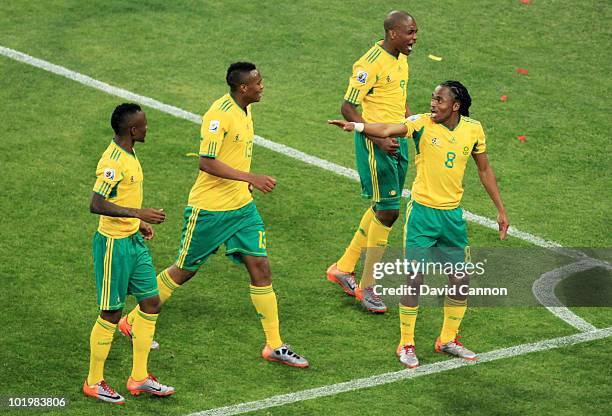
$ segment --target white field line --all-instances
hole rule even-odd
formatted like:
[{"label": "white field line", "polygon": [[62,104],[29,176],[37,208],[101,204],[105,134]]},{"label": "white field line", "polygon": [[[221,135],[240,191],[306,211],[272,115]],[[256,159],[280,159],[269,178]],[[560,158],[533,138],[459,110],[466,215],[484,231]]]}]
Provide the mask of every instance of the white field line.
[{"label": "white field line", "polygon": [[[70,79],[87,86],[124,99],[135,102],[171,115],[200,124],[201,116],[171,105],[166,104],[146,96],[136,94],[124,89],[110,85],[69,69],[6,47],[0,46],[0,54],[12,59]],[[354,169],[347,168],[326,160],[310,155],[288,146],[271,141],[259,136],[255,136],[255,143],[268,149],[356,181],[360,181],[358,174]],[[587,256],[579,251],[566,249],[559,244],[519,230],[511,226],[507,234],[539,246],[548,248],[554,251],[559,251],[573,258],[581,259]],[[468,220],[494,230],[498,229],[496,221],[465,211],[463,216]],[[410,190],[404,190],[402,194],[405,198],[410,196]]]},{"label": "white field line", "polygon": [[285,394],[274,396],[261,400],[242,403],[235,405],[217,408],[190,414],[189,416],[224,416],[235,415],[285,405],[296,402],[335,395],[340,393],[378,386],[402,380],[410,379],[451,370],[462,367],[481,364],[506,358],[519,356],[530,353],[582,343],[600,339],[612,336],[612,327],[562,337],[501,349],[480,354],[478,361],[472,362],[459,359],[453,359],[425,365],[417,368],[387,373],[336,384]]}]

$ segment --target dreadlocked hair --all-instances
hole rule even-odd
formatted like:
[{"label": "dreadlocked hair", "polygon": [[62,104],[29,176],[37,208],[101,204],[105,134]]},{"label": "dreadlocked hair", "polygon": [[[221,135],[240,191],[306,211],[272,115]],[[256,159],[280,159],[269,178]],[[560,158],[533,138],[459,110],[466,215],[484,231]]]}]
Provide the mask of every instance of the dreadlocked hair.
[{"label": "dreadlocked hair", "polygon": [[472,101],[471,97],[466,87],[458,81],[450,80],[439,84],[449,88],[453,95],[455,100],[460,103],[459,114],[463,116],[469,117],[469,109],[471,105]]}]

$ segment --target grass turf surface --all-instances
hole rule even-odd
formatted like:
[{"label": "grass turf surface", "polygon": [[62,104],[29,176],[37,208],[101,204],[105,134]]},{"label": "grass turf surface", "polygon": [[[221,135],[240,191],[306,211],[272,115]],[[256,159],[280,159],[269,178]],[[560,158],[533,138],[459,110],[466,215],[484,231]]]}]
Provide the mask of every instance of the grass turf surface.
[{"label": "grass turf surface", "polygon": [[[352,62],[381,36],[381,21],[392,3],[354,3],[349,11],[342,3],[318,2],[257,5],[244,3],[150,2],[146,7],[118,1],[99,4],[61,1],[40,3],[6,2],[0,3],[0,44],[200,114],[226,90],[223,79],[228,63],[242,58],[255,61],[265,77],[264,101],[254,107],[256,134],[353,168],[352,138],[324,125],[324,119],[336,117]],[[573,12],[566,2],[536,2],[530,7],[514,2],[481,2],[481,8],[451,0],[443,5],[420,2],[412,7],[421,35],[411,59],[409,98],[413,111],[427,111],[430,92],[441,79],[456,78],[465,82],[474,98],[473,117],[482,121],[489,136],[489,150],[513,226],[570,246],[610,246],[608,179],[606,175],[609,122],[598,97],[609,95],[610,62],[600,58],[598,45],[609,44],[610,6],[593,2]],[[218,254],[166,305],[156,331],[163,350],[151,353],[151,368],[163,381],[175,385],[180,393],[168,400],[130,399],[124,413],[181,414],[401,369],[393,356],[398,330],[395,308],[385,317],[365,315],[322,278],[324,268],[341,253],[367,204],[360,200],[356,183],[267,150],[255,148],[253,171],[274,175],[280,182],[274,193],[256,198],[267,227],[268,245],[281,311],[282,337],[311,360],[313,367],[304,372],[263,362],[257,357],[264,339],[248,297],[247,273]],[[108,120],[118,99],[56,76],[1,57],[0,102],[5,133],[0,145],[5,178],[0,200],[4,220],[1,224],[2,291],[11,304],[5,304],[2,362],[5,395],[67,395],[72,401],[66,414],[97,414],[110,411],[109,406],[83,397],[78,389],[87,372],[88,336],[96,314],[90,243],[98,219],[87,212],[95,165],[111,136]],[[529,397],[538,398],[537,414],[555,410],[603,412],[605,386],[611,386],[601,367],[612,351],[604,340],[504,361],[273,410],[273,414],[347,413],[355,409],[347,403],[391,415],[402,405],[435,414],[456,409],[478,413],[529,413]],[[150,245],[157,269],[172,263],[178,245],[183,207],[197,171],[196,159],[184,156],[197,148],[198,126],[147,108],[150,130],[146,144],[137,146],[145,173],[145,205],[164,207],[169,216]],[[477,352],[574,333],[572,329],[542,309],[480,309],[469,309],[462,332]],[[131,364],[129,344],[117,335],[105,370],[108,381],[122,392]],[[418,320],[417,341],[423,363],[444,359],[427,350],[441,323],[442,310],[425,308]],[[464,208],[491,217],[494,212],[472,166],[466,174]],[[493,231],[470,224],[470,239],[474,246],[500,246]],[[599,327],[610,326],[609,310],[590,308],[583,315]],[[394,227],[391,245],[400,246],[401,226]],[[513,70],[518,66],[528,68],[531,74],[519,77]],[[583,33],[568,29],[582,24],[594,29]],[[445,58],[439,63],[425,58],[430,52]],[[509,239],[508,246],[526,246],[524,241]],[[516,141],[517,134],[528,134],[524,145]],[[454,402],[448,398],[448,384],[453,386]],[[590,387],[574,394],[576,384]],[[498,101],[501,94],[509,95],[508,103]],[[541,395],[543,382],[549,395]]]}]

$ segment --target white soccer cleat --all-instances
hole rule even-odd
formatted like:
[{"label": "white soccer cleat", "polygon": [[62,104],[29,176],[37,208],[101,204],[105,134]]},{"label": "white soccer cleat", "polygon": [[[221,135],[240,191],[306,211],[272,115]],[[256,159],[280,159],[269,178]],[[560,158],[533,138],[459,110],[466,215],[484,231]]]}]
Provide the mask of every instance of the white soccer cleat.
[{"label": "white soccer cleat", "polygon": [[167,386],[162,384],[158,382],[157,378],[150,373],[145,380],[138,382],[131,377],[130,376],[127,382],[127,388],[132,395],[137,395],[141,393],[149,393],[156,396],[169,396],[175,393],[175,388],[171,386]]},{"label": "white soccer cleat", "polygon": [[419,361],[416,355],[415,350],[415,346],[410,344],[406,344],[398,346],[396,353],[398,357],[400,362],[405,366],[409,368],[415,368],[419,366]]},{"label": "white soccer cleat", "polygon": [[85,381],[82,388],[85,395],[92,397],[99,400],[115,404],[125,404],[125,398],[119,394],[112,388],[103,380],[91,386],[87,385],[87,379]]},{"label": "white soccer cleat", "polygon": [[441,353],[445,353],[456,357],[468,360],[477,360],[477,354],[465,347],[462,343],[459,342],[459,335],[453,340],[444,344],[442,344],[439,337],[436,339],[435,346],[435,352]]}]

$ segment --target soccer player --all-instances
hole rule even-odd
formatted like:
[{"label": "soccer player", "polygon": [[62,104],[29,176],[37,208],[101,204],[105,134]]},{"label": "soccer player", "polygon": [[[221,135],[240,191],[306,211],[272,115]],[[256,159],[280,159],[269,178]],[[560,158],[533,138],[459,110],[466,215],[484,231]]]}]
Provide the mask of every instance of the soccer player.
[{"label": "soccer player", "polygon": [[[347,131],[358,131],[381,137],[412,136],[415,145],[417,174],[412,189],[412,198],[408,205],[405,227],[405,243],[406,257],[415,259],[414,254],[421,249],[438,247],[450,252],[454,248],[460,249],[462,256],[467,257],[469,250],[466,226],[459,206],[463,193],[463,179],[468,159],[471,155],[477,166],[481,182],[498,210],[499,235],[501,240],[505,239],[509,224],[493,170],[488,161],[484,131],[480,123],[468,117],[471,98],[467,89],[459,81],[446,81],[436,87],[432,95],[430,113],[410,116],[401,124],[374,124],[350,123],[334,119],[330,123],[341,127]],[[467,296],[459,294],[445,297],[444,322],[440,335],[435,341],[435,351],[470,360],[476,359],[476,354],[468,349],[459,342],[457,334],[467,306]],[[415,352],[414,331],[418,308],[418,295],[402,297],[399,309],[401,339],[397,351],[401,363],[408,367],[415,367],[420,364]],[[461,278],[449,274],[450,287],[467,287],[469,281],[468,276]],[[420,273],[414,281],[414,286],[418,289],[423,277]]]},{"label": "soccer player", "polygon": [[123,404],[125,399],[104,381],[104,367],[127,294],[135,296],[139,304],[139,312],[135,315],[132,330],[134,335],[132,372],[127,382],[127,389],[134,395],[146,392],[158,396],[169,396],[175,392],[174,387],[163,385],[147,370],[148,357],[160,308],[160,301],[153,262],[144,240],[151,240],[155,234],[150,224],[159,224],[165,220],[165,213],[161,210],[150,208],[141,208],[143,196],[143,171],[134,149],[134,142],[144,142],[148,127],[145,114],[137,104],[121,104],[112,112],[111,123],[115,136],[99,160],[96,171],[96,179],[91,200],[90,211],[100,215],[99,226],[93,238],[93,255],[97,292],[97,297],[100,313],[93,327],[90,337],[90,363],[88,376],[83,385],[83,393],[100,400],[116,404]]},{"label": "soccer player", "polygon": [[[348,296],[356,296],[367,310],[374,313],[385,313],[387,308],[382,299],[373,292],[372,264],[380,260],[392,226],[398,217],[401,197],[408,164],[408,149],[405,137],[381,138],[355,131],[355,147],[357,168],[359,173],[363,197],[371,199],[372,205],[363,215],[351,242],[339,260],[327,269],[327,280],[338,283]],[[413,17],[404,11],[393,11],[384,20],[385,38],[372,46],[353,66],[353,70],[341,109],[342,116],[350,122],[387,123],[400,123],[411,114],[407,101],[407,87],[409,76],[408,57],[417,39],[417,26]],[[363,248],[367,248],[362,278],[357,288],[354,272]],[[356,108],[361,105],[363,109],[361,113]]]},{"label": "soccer player", "polygon": [[[263,89],[262,76],[253,63],[238,62],[230,65],[227,71],[226,80],[231,90],[214,102],[203,117],[200,148],[199,173],[190,193],[187,207],[184,212],[184,222],[180,246],[176,262],[159,274],[157,279],[160,290],[160,298],[163,303],[182,285],[195,275],[201,265],[224,244],[227,256],[236,263],[244,263],[250,276],[250,296],[261,322],[267,340],[261,356],[265,359],[296,367],[308,367],[309,363],[305,358],[295,353],[280,337],[276,295],[272,286],[271,273],[266,250],[266,237],[264,224],[251,195],[251,186],[264,193],[272,192],[277,182],[272,177],[250,173],[254,136],[251,104],[261,100]],[[139,311],[138,306],[120,322],[120,330],[129,336],[131,327]]]}]

